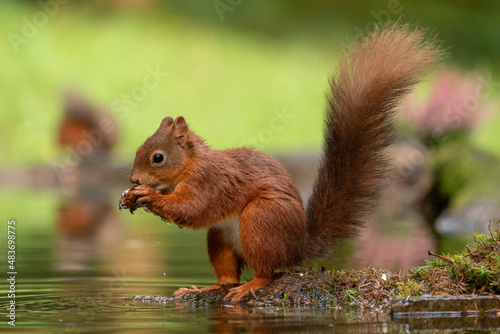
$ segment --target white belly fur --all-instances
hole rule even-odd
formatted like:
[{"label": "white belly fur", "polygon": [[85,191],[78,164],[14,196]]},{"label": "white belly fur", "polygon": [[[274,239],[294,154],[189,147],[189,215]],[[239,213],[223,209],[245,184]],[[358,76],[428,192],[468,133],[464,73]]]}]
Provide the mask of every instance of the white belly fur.
[{"label": "white belly fur", "polygon": [[238,216],[219,222],[214,226],[222,232],[225,240],[232,244],[232,245],[239,255],[243,256],[243,250],[241,244],[239,229],[239,218]]}]

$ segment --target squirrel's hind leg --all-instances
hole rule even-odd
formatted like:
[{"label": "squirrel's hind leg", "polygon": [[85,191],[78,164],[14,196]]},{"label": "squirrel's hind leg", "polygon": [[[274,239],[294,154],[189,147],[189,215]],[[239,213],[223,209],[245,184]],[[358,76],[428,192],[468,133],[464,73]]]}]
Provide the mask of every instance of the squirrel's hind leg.
[{"label": "squirrel's hind leg", "polygon": [[207,236],[207,242],[208,252],[211,263],[214,268],[218,281],[213,287],[231,284],[239,284],[241,271],[245,261],[241,255],[234,249],[234,245],[224,237],[224,231],[216,226],[209,229]]},{"label": "squirrel's hind leg", "polygon": [[245,207],[240,216],[240,225],[241,243],[246,261],[256,272],[254,279],[245,284],[231,289],[224,299],[227,300],[231,299],[231,303],[236,303],[249,294],[255,295],[256,291],[272,281],[276,269],[289,267],[298,263],[303,257],[307,232],[305,221],[305,216],[301,202],[297,199],[292,200],[281,193],[276,193],[274,197],[270,195],[266,198],[256,198]]}]

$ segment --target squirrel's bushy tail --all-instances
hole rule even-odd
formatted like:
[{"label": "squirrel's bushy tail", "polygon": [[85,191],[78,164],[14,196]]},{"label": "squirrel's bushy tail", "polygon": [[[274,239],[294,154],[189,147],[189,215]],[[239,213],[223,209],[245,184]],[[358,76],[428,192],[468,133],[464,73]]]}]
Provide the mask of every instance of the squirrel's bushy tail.
[{"label": "squirrel's bushy tail", "polygon": [[328,96],[325,126],[324,153],[319,169],[319,173],[307,209],[307,219],[311,250],[310,257],[325,256],[331,248],[341,239],[351,236],[363,225],[363,221],[378,195],[386,164],[383,151],[391,142],[393,123],[395,108],[403,96],[409,91],[440,57],[441,53],[434,43],[425,40],[423,31],[396,22],[378,26],[366,37],[358,43],[352,43],[340,61],[337,72],[330,81],[331,92]]}]

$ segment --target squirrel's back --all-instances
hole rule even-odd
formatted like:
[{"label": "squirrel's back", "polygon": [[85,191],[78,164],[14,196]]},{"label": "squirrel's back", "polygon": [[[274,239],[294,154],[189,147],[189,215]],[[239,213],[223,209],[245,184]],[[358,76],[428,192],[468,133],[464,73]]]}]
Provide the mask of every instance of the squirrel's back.
[{"label": "squirrel's back", "polygon": [[351,236],[361,227],[379,192],[382,178],[387,167],[383,151],[391,142],[394,112],[398,103],[441,56],[439,49],[431,42],[425,41],[423,31],[396,22],[375,27],[371,34],[357,43],[352,43],[341,59],[336,74],[330,81],[330,93],[327,98],[327,105],[325,125],[324,154],[319,169],[319,173],[307,209],[307,223],[311,246],[310,257],[324,256],[341,239]]}]

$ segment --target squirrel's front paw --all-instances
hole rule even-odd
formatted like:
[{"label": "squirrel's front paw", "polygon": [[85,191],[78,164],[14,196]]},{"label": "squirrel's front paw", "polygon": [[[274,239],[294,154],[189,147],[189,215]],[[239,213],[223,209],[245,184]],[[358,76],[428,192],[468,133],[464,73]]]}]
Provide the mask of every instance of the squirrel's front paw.
[{"label": "squirrel's front paw", "polygon": [[127,189],[121,193],[121,197],[119,203],[119,208],[120,212],[122,209],[130,209],[130,212],[133,213],[136,209],[135,205],[132,203],[130,198],[127,198],[127,196],[131,189]]},{"label": "squirrel's front paw", "polygon": [[144,185],[138,185],[126,190],[122,192],[119,204],[119,209],[129,209],[132,214],[137,208],[144,207],[148,207],[152,203],[153,199],[157,194],[151,187]]},{"label": "squirrel's front paw", "polygon": [[130,190],[131,189],[127,189],[121,193],[121,195],[119,203],[119,208],[120,210],[129,208],[125,202],[125,197]]}]

